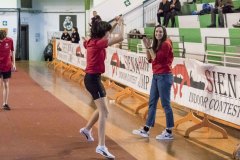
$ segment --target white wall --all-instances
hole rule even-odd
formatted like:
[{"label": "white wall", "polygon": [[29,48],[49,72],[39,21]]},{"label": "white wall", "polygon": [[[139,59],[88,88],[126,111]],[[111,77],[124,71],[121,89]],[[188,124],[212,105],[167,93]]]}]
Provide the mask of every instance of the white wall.
[{"label": "white wall", "polygon": [[[29,59],[32,60],[42,60],[43,58],[43,53],[44,49],[48,42],[48,35],[47,37],[48,32],[58,32],[59,30],[59,15],[62,15],[58,13],[37,13],[39,14],[33,13],[23,13],[21,14],[22,24],[28,24],[29,26]],[[84,36],[85,34],[85,25],[84,27],[85,21],[85,14],[82,14],[76,13],[77,17],[77,27],[79,28],[79,32],[80,36]],[[39,41],[38,39],[37,35],[40,35]]]},{"label": "white wall", "polygon": [[73,11],[84,12],[85,8],[84,4],[84,0],[32,0],[32,6],[34,9],[48,11]]},{"label": "white wall", "polygon": [[139,7],[134,10],[125,15],[124,15],[123,19],[124,17],[124,23],[126,24],[125,27],[125,33],[129,33],[130,30],[134,29],[138,29],[138,30],[143,27],[143,8],[141,7]]},{"label": "white wall", "polygon": [[[16,50],[16,46],[17,34],[17,12],[0,12],[0,28],[7,28],[8,30],[8,34],[7,36],[12,38],[14,42],[14,47],[15,45],[14,49]],[[3,25],[3,21],[6,21],[7,23],[7,25],[5,25],[7,26]]]},{"label": "white wall", "polygon": [[[104,1],[98,5],[90,9],[90,14],[92,14],[92,11],[95,10],[96,10],[99,15],[101,16],[102,20],[106,21],[110,21],[111,20],[116,16],[121,15],[119,14],[124,14],[130,11],[139,6],[143,3],[143,0],[130,0],[130,5],[126,6],[123,0],[122,1],[116,0],[106,0]],[[91,16],[92,18],[92,15]]]},{"label": "white wall", "polygon": [[17,8],[18,4],[18,0],[0,0],[0,8]]},{"label": "white wall", "polygon": [[105,1],[107,0],[93,0],[93,7],[98,5],[104,2]]},{"label": "white wall", "polygon": [[[47,39],[48,38],[47,33],[50,32],[58,32],[59,30],[59,15],[77,15],[77,28],[78,26],[80,36],[84,36],[85,34],[85,20],[84,5],[84,1],[78,0],[73,0],[69,1],[65,0],[33,0],[33,10],[38,10],[43,12],[36,13],[32,13],[28,12],[21,13],[21,24],[27,24],[29,27],[29,60],[40,61],[38,60],[43,60],[43,51],[48,42]],[[36,37],[36,36],[40,35],[40,38]]]}]

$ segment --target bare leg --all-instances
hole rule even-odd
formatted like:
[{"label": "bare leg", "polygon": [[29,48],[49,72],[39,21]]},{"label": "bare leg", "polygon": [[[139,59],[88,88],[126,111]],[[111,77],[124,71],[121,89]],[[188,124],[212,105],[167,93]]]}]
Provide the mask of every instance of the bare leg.
[{"label": "bare leg", "polygon": [[108,114],[108,110],[105,96],[104,98],[100,98],[94,101],[99,111],[99,116],[98,131],[98,136],[99,140],[98,145],[101,146],[105,146],[105,131],[106,121]]},{"label": "bare leg", "polygon": [[99,110],[97,110],[99,109],[95,110],[87,124],[85,128],[88,130],[92,130],[91,129],[93,126],[97,121],[99,117]]},{"label": "bare leg", "polygon": [[7,104],[8,102],[9,88],[9,79],[3,79],[3,104]]}]

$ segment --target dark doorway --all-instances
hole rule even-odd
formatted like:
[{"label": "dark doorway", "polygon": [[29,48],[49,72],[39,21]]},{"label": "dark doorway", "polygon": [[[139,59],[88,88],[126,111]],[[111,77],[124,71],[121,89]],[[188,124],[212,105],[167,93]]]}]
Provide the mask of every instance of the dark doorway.
[{"label": "dark doorway", "polygon": [[20,57],[18,57],[22,60],[29,60],[29,29],[28,25],[21,25],[21,33],[20,38],[21,36],[20,45]]}]

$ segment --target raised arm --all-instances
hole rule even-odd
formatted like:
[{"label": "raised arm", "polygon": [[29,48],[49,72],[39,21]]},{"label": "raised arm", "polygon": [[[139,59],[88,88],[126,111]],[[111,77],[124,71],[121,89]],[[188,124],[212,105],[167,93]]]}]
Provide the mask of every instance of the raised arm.
[{"label": "raised arm", "polygon": [[143,37],[143,42],[146,49],[146,52],[148,61],[154,60],[156,57],[156,55],[153,50],[151,46],[151,42],[152,43],[150,39],[145,37]]},{"label": "raised arm", "polygon": [[[117,24],[118,26],[119,24],[120,31],[119,29],[118,36],[119,37],[114,37],[109,39],[108,44],[108,46],[110,46],[117,43],[122,42],[124,39],[124,26],[122,17],[121,16],[117,19],[115,27],[113,26],[112,28],[115,28]],[[112,33],[110,32],[114,30],[113,29],[109,32]]]}]

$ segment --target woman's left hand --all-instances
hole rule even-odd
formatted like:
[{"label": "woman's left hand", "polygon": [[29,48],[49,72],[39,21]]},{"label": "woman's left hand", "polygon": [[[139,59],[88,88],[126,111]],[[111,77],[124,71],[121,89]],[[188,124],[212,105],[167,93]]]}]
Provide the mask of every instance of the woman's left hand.
[{"label": "woman's left hand", "polygon": [[143,37],[143,42],[146,49],[147,47],[147,49],[151,47],[151,40],[149,38]]}]

